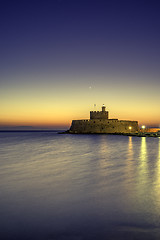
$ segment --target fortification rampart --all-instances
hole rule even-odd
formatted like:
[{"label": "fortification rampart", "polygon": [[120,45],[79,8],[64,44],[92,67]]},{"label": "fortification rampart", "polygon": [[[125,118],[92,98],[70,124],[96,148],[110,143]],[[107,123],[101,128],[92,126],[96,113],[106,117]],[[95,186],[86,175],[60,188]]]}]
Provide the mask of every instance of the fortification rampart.
[{"label": "fortification rampart", "polygon": [[90,119],[108,119],[108,111],[90,111]]},{"label": "fortification rampart", "polygon": [[138,122],[136,121],[121,120],[115,119],[109,119],[108,116],[108,111],[105,111],[105,107],[103,104],[102,109],[102,111],[91,111],[90,114],[90,119],[78,120],[73,120],[70,128],[69,132],[74,133],[133,133],[138,132],[139,128],[138,127]]},{"label": "fortification rampart", "polygon": [[118,120],[116,119],[92,119],[88,120],[73,120],[72,123],[70,130],[71,132],[76,133],[133,133],[138,131],[138,122],[136,121]]}]

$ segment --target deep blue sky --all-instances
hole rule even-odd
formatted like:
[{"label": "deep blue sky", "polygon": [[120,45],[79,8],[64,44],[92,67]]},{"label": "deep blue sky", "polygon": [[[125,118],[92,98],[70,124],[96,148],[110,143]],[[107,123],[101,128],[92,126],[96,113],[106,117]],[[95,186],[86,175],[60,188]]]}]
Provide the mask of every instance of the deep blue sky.
[{"label": "deep blue sky", "polygon": [[104,73],[123,72],[123,71],[135,74],[135,70],[141,73],[152,74],[159,77],[160,45],[160,5],[159,1],[131,0],[125,1],[121,0],[117,1],[87,0],[71,0],[19,1],[1,1],[0,11],[1,33],[1,42],[0,46],[1,58],[1,71],[5,74],[10,74],[21,71],[26,73],[36,71],[58,72],[62,70],[66,73],[71,71],[81,74],[92,71]]},{"label": "deep blue sky", "polygon": [[[15,0],[9,1],[1,1],[0,10],[0,27],[1,31],[0,46],[0,79],[1,91],[3,91],[3,101],[6,109],[9,105],[7,96],[13,92],[13,98],[19,96],[19,99],[26,94],[36,96],[36,92],[31,91],[36,87],[40,89],[37,96],[38,99],[45,85],[45,94],[53,88],[58,97],[58,91],[65,92],[67,86],[71,91],[67,97],[72,100],[67,104],[71,104],[75,96],[71,94],[77,89],[81,90],[81,96],[85,89],[95,88],[95,95],[100,97],[99,103],[97,98],[95,103],[102,104],[108,102],[111,107],[114,99],[119,103],[119,99],[125,95],[124,89],[134,89],[136,94],[132,96],[132,104],[136,95],[137,103],[144,99],[143,110],[147,104],[150,107],[155,106],[154,118],[157,118],[158,104],[160,100],[157,96],[160,88],[160,2],[152,0],[129,0],[125,1],[121,0],[57,0],[19,1]],[[93,95],[91,101],[86,104],[95,104]],[[127,102],[128,94],[121,104]],[[76,103],[80,105],[80,95]],[[26,87],[31,93],[25,93]],[[121,93],[114,91],[117,87]],[[82,109],[85,105],[82,101],[83,106],[78,106]],[[108,98],[105,97],[108,95],[107,88],[110,94]],[[106,93],[102,91],[106,88]],[[86,93],[86,102],[88,98]]]}]

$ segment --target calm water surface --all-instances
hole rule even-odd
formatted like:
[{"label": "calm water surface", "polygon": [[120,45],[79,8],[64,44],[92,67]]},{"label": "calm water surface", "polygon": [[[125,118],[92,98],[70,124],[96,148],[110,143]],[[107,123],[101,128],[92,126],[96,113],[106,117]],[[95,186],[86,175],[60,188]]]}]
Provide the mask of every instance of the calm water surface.
[{"label": "calm water surface", "polygon": [[63,135],[52,132],[0,132],[0,239],[7,240],[17,239],[18,240],[85,240],[98,239],[102,240],[133,239],[160,239],[160,138],[141,138],[135,137],[104,135]]}]

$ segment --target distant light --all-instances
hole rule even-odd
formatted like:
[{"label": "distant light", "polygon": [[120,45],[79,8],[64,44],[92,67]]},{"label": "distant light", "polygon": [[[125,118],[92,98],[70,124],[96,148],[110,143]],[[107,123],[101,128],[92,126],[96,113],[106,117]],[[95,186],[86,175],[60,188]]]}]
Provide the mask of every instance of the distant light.
[{"label": "distant light", "polygon": [[129,127],[130,131],[132,128],[130,125]]},{"label": "distant light", "polygon": [[142,129],[145,129],[146,128],[145,125],[142,125]]}]

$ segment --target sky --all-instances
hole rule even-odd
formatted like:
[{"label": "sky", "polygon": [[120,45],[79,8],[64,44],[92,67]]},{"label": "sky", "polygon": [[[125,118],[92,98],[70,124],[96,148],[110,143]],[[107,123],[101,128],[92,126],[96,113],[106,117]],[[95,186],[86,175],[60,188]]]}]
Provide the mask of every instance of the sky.
[{"label": "sky", "polygon": [[54,129],[61,128],[68,128],[72,120],[89,118],[89,110],[101,110],[101,105],[105,104],[111,118],[117,118],[121,120],[136,120],[142,125],[160,127],[160,112],[159,108],[160,96],[160,2],[156,0],[70,0],[34,0],[8,1],[1,1],[0,10],[0,121],[0,127],[9,126],[22,126],[45,127]]}]

